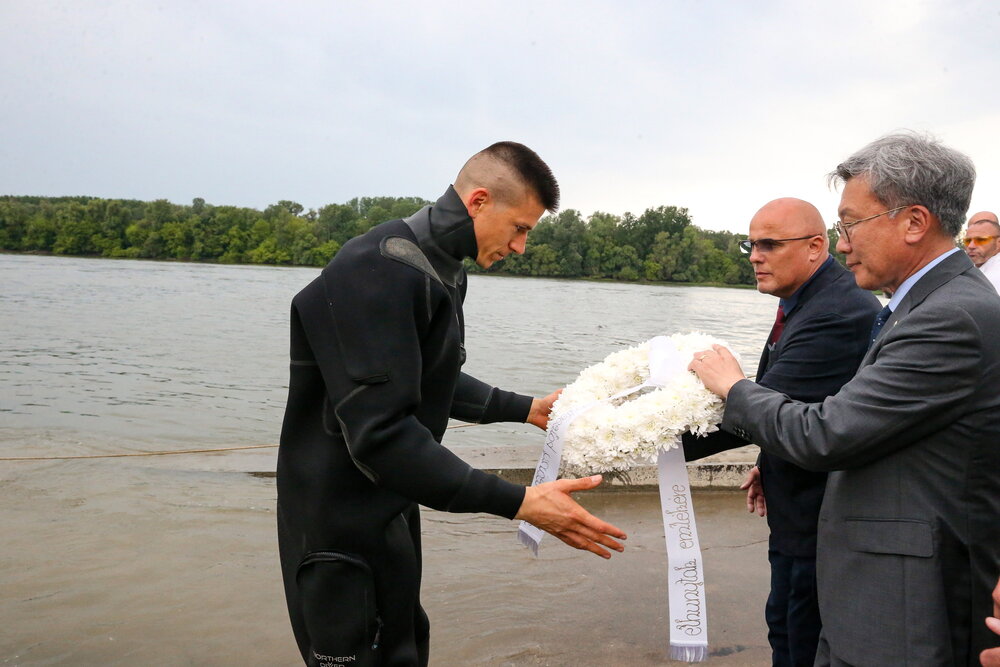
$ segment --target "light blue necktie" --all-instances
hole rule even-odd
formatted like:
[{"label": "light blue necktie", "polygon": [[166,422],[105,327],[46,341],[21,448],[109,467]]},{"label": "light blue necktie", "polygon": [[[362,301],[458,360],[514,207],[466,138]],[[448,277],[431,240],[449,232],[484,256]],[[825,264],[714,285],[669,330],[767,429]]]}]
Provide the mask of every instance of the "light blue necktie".
[{"label": "light blue necktie", "polygon": [[877,315],[874,321],[871,332],[869,347],[874,343],[879,333],[888,319],[892,315],[892,311],[887,304]]}]

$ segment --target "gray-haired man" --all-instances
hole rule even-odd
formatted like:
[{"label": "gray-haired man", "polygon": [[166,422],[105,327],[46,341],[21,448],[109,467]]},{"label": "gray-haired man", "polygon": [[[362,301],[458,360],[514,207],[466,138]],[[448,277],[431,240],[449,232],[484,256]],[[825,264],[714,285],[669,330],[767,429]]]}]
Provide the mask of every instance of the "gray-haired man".
[{"label": "gray-haired man", "polygon": [[840,164],[830,178],[843,182],[838,245],[861,288],[891,288],[894,297],[876,319],[871,346],[854,378],[822,403],[801,403],[747,380],[725,347],[698,353],[690,366],[712,390],[728,399],[722,429],[759,444],[763,450],[809,469],[830,471],[818,526],[817,578],[823,627],[816,665],[975,665],[981,651],[998,643],[981,620],[992,612],[990,592],[1000,570],[1000,342],[1000,299],[982,299],[989,283],[954,243],[963,223],[976,177],[969,158],[924,136],[898,133],[873,142]]}]

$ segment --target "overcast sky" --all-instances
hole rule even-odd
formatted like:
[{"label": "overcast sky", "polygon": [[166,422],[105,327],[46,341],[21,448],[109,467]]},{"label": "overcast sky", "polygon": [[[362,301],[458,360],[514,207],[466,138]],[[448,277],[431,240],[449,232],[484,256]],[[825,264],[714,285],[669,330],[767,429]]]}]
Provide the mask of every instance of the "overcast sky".
[{"label": "overcast sky", "polygon": [[564,208],[620,214],[661,205],[686,206],[699,227],[743,232],[756,208],[778,196],[797,196],[816,203],[829,224],[835,218],[839,194],[828,189],[824,176],[849,154],[882,134],[906,127],[929,132],[971,156],[980,172],[971,208],[1000,210],[1000,3],[995,0],[684,1],[630,2],[368,2],[243,0],[239,2],[0,0],[0,194],[87,195],[189,203],[193,199],[259,208],[286,198],[313,208],[363,195],[438,197],[468,156],[496,140],[513,139],[533,147],[561,180]]}]

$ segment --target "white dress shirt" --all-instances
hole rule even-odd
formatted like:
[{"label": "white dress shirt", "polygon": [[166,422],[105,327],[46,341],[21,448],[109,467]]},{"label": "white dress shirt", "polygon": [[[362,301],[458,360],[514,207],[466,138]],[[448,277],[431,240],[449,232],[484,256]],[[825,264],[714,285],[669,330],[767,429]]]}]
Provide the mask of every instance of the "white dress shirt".
[{"label": "white dress shirt", "polygon": [[1000,292],[1000,252],[987,260],[984,264],[979,267],[982,272],[990,281],[998,292]]}]

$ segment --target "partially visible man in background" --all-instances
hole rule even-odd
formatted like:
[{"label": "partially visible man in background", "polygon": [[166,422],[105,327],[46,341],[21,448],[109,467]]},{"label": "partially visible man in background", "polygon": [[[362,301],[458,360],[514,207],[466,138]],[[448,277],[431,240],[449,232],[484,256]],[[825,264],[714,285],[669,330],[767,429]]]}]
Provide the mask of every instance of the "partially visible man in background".
[{"label": "partially visible man in background", "polygon": [[[867,349],[869,332],[880,305],[876,297],[856,285],[853,275],[829,255],[829,242],[822,217],[812,203],[785,197],[764,205],[749,222],[749,238],[740,244],[754,268],[758,291],[780,298],[776,320],[760,358],[755,380],[761,385],[806,402],[817,402],[837,392],[855,373]],[[774,667],[813,666],[821,627],[816,588],[816,546],[817,522],[828,473],[811,471],[763,451],[743,488],[748,488],[748,508],[766,516],[770,530],[768,558],[771,566],[771,588],[765,610]],[[749,444],[747,440],[720,430],[705,437],[683,436],[686,460],[691,460]]]},{"label": "partially visible man in background", "polygon": [[996,214],[988,211],[983,211],[970,216],[965,236],[963,242],[968,256],[990,281],[1000,293],[1000,235],[1000,224]]}]

